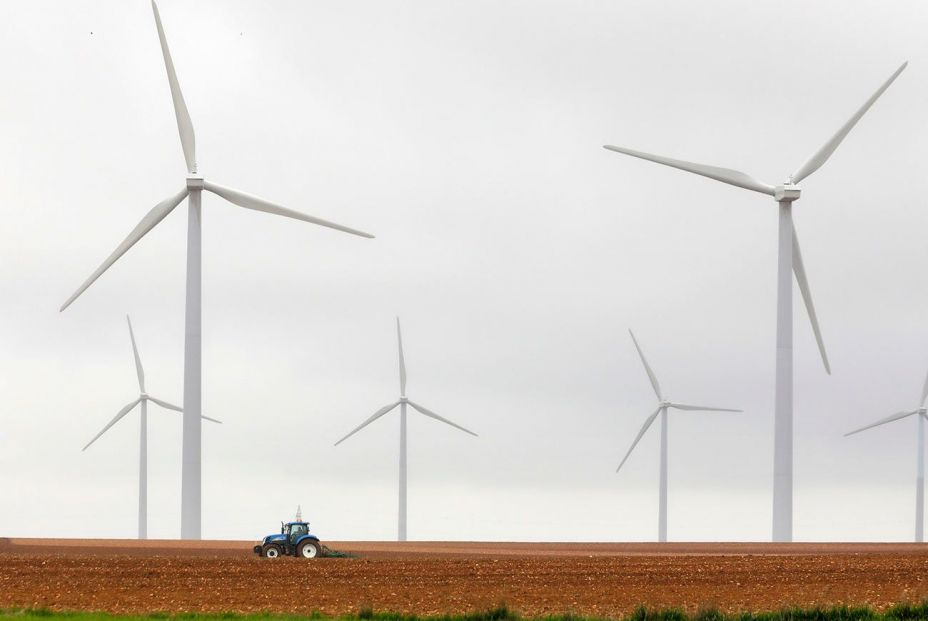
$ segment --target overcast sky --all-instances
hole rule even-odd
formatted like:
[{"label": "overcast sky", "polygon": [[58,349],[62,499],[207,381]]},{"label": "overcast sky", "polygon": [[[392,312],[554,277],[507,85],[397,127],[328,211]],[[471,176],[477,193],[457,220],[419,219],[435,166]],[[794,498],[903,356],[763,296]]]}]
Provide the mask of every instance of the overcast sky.
[{"label": "overcast sky", "polygon": [[[203,427],[204,538],[256,538],[291,516],[298,503],[323,540],[395,538],[398,416],[386,416],[335,449],[333,442],[398,394],[394,316],[402,317],[411,398],[480,434],[479,439],[411,413],[409,433],[409,534],[411,539],[562,540],[653,540],[656,536],[659,432],[653,427],[619,475],[613,471],[656,401],[626,330],[632,327],[670,399],[745,409],[744,414],[671,412],[669,535],[674,540],[766,540],[770,536],[777,212],[769,197],[602,150],[607,142],[741,170],[775,185],[797,169],[905,59],[912,63],[820,171],[805,181],[794,218],[834,375],[824,373],[800,298],[795,294],[796,540],[908,540],[913,534],[917,421],[909,419],[845,439],[843,432],[917,404],[928,363],[926,208],[928,9],[923,2],[451,1],[161,1],[162,19],[196,133],[200,170],[207,178],[378,235],[372,241],[204,198],[204,412],[225,422]],[[139,418],[130,414],[85,453],[79,449],[138,391],[124,316],[131,313],[151,395],[181,403],[186,215],[180,206],[61,315],[57,309],[152,207],[184,185],[185,169],[150,5],[145,0],[2,2],[0,6],[0,210],[0,536],[135,536]],[[150,407],[150,536],[176,538],[180,520],[180,416]]]}]

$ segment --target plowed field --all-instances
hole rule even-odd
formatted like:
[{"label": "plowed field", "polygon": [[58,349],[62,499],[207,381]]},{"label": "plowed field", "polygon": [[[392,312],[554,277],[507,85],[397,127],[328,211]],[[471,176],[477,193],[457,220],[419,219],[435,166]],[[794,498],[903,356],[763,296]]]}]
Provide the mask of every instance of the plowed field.
[{"label": "plowed field", "polygon": [[0,540],[0,608],[35,607],[69,610],[99,610],[125,613],[199,611],[251,611],[349,613],[365,608],[422,614],[457,613],[503,605],[527,615],[570,612],[587,615],[612,616],[627,614],[636,607],[700,609],[712,606],[728,612],[774,610],[789,606],[867,605],[876,608],[928,598],[928,547],[905,544],[656,544],[330,543],[331,547],[360,555],[354,559],[259,559],[252,554],[250,542],[199,542],[71,540]]}]

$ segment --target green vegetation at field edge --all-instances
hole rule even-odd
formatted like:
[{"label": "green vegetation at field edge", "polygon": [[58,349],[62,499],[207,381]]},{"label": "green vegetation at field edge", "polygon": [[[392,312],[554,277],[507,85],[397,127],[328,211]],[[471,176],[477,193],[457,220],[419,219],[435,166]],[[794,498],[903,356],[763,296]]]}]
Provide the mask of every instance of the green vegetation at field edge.
[{"label": "green vegetation at field edge", "polygon": [[928,601],[918,605],[901,604],[880,612],[865,608],[836,607],[832,608],[788,609],[772,612],[727,614],[714,610],[706,610],[691,614],[678,610],[651,611],[641,607],[629,616],[619,619],[581,616],[568,614],[536,617],[524,617],[505,608],[458,615],[421,616],[363,610],[356,615],[331,616],[320,613],[301,615],[266,613],[241,614],[237,613],[154,613],[142,615],[123,615],[89,612],[61,612],[44,609],[16,609],[0,610],[0,621],[53,621],[57,618],[63,621],[312,621],[605,621],[905,621],[928,620]]}]

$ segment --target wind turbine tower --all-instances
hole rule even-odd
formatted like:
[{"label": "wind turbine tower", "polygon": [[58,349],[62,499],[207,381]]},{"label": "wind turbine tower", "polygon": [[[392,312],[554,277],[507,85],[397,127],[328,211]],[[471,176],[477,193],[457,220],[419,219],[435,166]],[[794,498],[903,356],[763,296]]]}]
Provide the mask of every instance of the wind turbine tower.
[{"label": "wind turbine tower", "polygon": [[406,395],[406,371],[399,318],[396,321],[398,342],[399,364],[400,398],[395,402],[387,405],[377,411],[370,417],[335,443],[335,447],[365,427],[400,405],[400,444],[399,467],[398,518],[398,541],[407,541],[407,405],[427,417],[437,420],[474,436],[477,434],[455,423],[408,399]]},{"label": "wind turbine tower", "polygon": [[629,330],[632,339],[654,391],[659,401],[656,410],[647,418],[623,459],[617,468],[616,473],[622,468],[641,439],[659,415],[661,419],[659,511],[658,526],[658,542],[667,542],[668,456],[668,409],[674,409],[684,411],[706,411],[739,412],[743,410],[683,404],[669,401],[664,398],[657,378],[647,361],[633,333]]},{"label": "wind turbine tower", "polygon": [[800,197],[801,189],[799,183],[824,165],[840,144],[861,118],[908,65],[904,62],[830,139],[804,164],[781,184],[775,186],[758,180],[740,171],[685,161],[606,144],[605,149],[668,166],[742,188],[771,196],[778,203],[778,236],[777,307],[774,445],[772,524],[772,539],[776,542],[792,542],[793,532],[793,329],[792,302],[792,274],[794,274],[808,314],[826,372],[830,374],[830,368],[815,312],[792,219],[792,206]]},{"label": "wind turbine tower", "polygon": [[917,459],[916,488],[915,527],[915,541],[920,543],[924,542],[924,495],[925,487],[924,483],[925,475],[925,421],[928,417],[928,409],[926,409],[926,400],[928,400],[928,377],[926,377],[920,401],[919,407],[910,411],[899,412],[847,433],[845,437],[882,425],[913,416],[917,416]]},{"label": "wind turbine tower", "polygon": [[[147,416],[147,406],[149,400],[166,409],[183,412],[182,408],[149,395],[146,391],[144,372],[134,335],[130,318],[127,315],[127,320],[137,373],[139,388],[139,397],[122,408],[112,420],[89,442],[83,447],[82,451],[86,451],[92,444],[121,419],[134,409],[136,405],[140,405],[140,441],[138,529],[138,539],[147,539],[147,476],[148,450],[147,431],[148,427]],[[217,424],[222,421],[205,416],[201,417]]]},{"label": "wind turbine tower", "polygon": [[182,462],[181,537],[185,539],[201,539],[201,437],[202,382],[201,231],[202,223],[201,194],[206,190],[240,207],[296,219],[372,239],[370,234],[298,212],[260,198],[206,180],[198,170],[195,149],[195,137],[192,122],[178,82],[157,6],[152,0],[152,8],[170,88],[187,174],[183,188],[151,209],[125,239],[61,307],[62,312],[73,302],[116,261],[178,206],[184,199],[188,198],[187,264],[186,282],[183,434]]}]

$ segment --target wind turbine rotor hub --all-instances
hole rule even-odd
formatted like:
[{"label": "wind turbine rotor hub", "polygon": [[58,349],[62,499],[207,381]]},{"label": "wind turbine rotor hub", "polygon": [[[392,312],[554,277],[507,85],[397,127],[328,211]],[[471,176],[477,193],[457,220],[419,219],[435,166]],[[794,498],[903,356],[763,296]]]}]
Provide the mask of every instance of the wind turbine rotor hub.
[{"label": "wind turbine rotor hub", "polygon": [[405,396],[401,396],[399,400],[400,404],[407,404],[408,402],[408,398]]},{"label": "wind turbine rotor hub", "polygon": [[199,175],[191,175],[186,178],[186,186],[189,191],[202,191],[204,188],[204,178]]},{"label": "wind turbine rotor hub", "polygon": [[917,410],[919,414],[924,415],[928,414],[928,408],[924,407],[922,407]]},{"label": "wind turbine rotor hub", "polygon": [[774,187],[774,197],[777,202],[792,202],[800,198],[801,189],[798,185],[788,182]]},{"label": "wind turbine rotor hub", "polygon": [[149,396],[147,393],[143,392],[141,393],[140,394],[140,400],[146,400],[150,397]]}]

